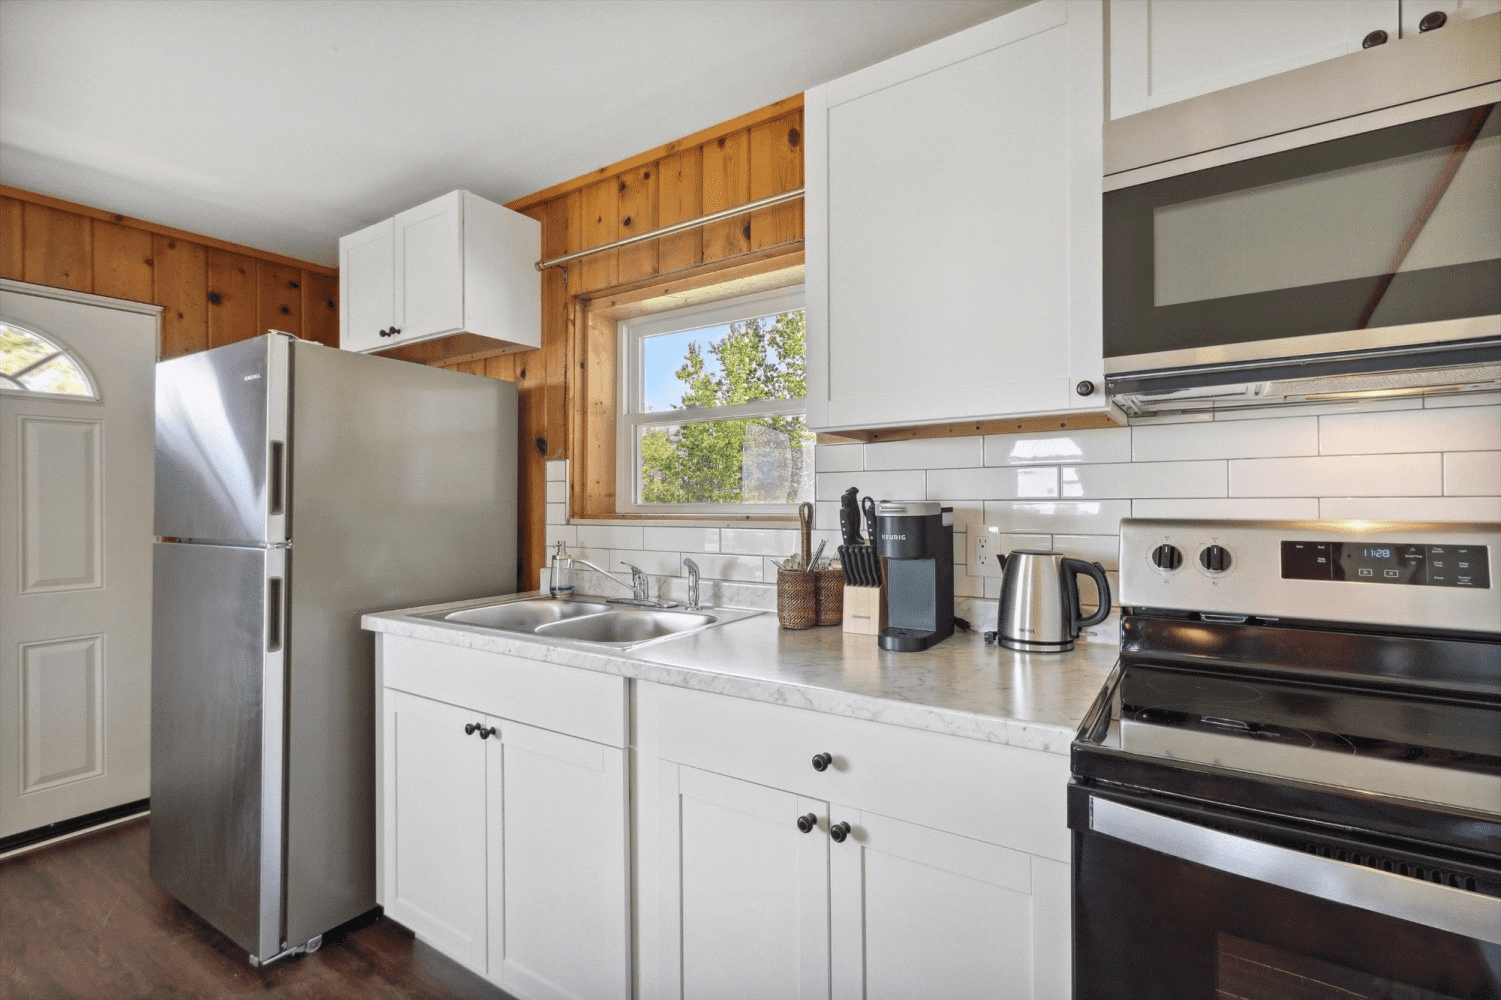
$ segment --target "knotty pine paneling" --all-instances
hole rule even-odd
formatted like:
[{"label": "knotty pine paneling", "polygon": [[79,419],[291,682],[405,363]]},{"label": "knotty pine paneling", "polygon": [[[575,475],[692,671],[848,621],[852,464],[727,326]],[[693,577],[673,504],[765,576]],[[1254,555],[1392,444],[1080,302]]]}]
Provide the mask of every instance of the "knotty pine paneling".
[{"label": "knotty pine paneling", "polygon": [[[618,188],[619,239],[624,239],[658,228],[658,172],[655,164],[621,175]],[[622,283],[632,282],[658,274],[658,240],[649,240],[619,250],[617,262],[617,282]]]},{"label": "knotty pine paneling", "polygon": [[[703,215],[702,168],[702,149],[695,148],[663,158],[658,164],[659,194],[658,225],[664,227]],[[660,269],[664,274],[700,264],[703,259],[703,233],[701,227],[697,227],[658,240]]]},{"label": "knotty pine paneling", "polygon": [[[581,249],[605,245],[619,239],[619,178],[610,178],[585,188],[581,193],[582,231]],[[578,283],[573,292],[584,294],[618,284],[618,251],[607,251],[586,258],[570,266],[570,272],[578,270]]]},{"label": "knotty pine paneling", "polygon": [[160,355],[164,360],[208,348],[208,306],[207,251],[205,247],[188,241],[162,235],[153,235],[153,268],[155,276],[153,301],[162,306]]},{"label": "knotty pine paneling", "polygon": [[339,345],[339,286],[338,277],[302,270],[303,289],[302,312],[303,329],[302,336],[336,349]]},{"label": "knotty pine paneling", "polygon": [[152,303],[154,285],[152,236],[149,232],[96,219],[92,223],[94,269],[92,291],[96,294],[141,302]]},{"label": "knotty pine paneling", "polygon": [[250,338],[264,331],[259,328],[256,262],[255,258],[210,247],[208,251],[208,345],[214,347]]},{"label": "knotty pine paneling", "polygon": [[23,212],[23,281],[84,292],[92,292],[92,245],[90,219],[43,205],[26,203]]},{"label": "knotty pine paneling", "polygon": [[[745,203],[750,200],[750,153],[749,130],[741,130],[704,146],[702,150],[702,204],[704,215]],[[703,227],[703,258],[705,262],[730,258],[749,251],[749,216],[736,216]]]},{"label": "knotty pine paneling", "polygon": [[[797,112],[751,128],[749,134],[749,194],[752,201],[803,186],[802,113]],[[749,246],[752,251],[800,240],[803,235],[803,204],[799,201],[760,210],[751,214]]]},{"label": "knotty pine paneling", "polygon": [[296,334],[304,330],[303,317],[302,270],[291,266],[262,261],[254,262],[257,278],[257,335],[273,329]]},{"label": "knotty pine paneling", "polygon": [[23,203],[11,197],[0,197],[0,277],[24,281]]}]

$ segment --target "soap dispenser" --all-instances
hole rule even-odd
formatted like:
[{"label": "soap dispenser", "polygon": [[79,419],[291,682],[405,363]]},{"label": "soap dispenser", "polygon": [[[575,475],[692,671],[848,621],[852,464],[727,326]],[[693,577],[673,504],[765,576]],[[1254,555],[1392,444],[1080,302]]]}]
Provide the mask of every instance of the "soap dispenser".
[{"label": "soap dispenser", "polygon": [[549,566],[549,594],[554,599],[571,598],[574,592],[574,586],[571,581],[571,557],[567,554],[564,541],[560,540],[555,543]]}]

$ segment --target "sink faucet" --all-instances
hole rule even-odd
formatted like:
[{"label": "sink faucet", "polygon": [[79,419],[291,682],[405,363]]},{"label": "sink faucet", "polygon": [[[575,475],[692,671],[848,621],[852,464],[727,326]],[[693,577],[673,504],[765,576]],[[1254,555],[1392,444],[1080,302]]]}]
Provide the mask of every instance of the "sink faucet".
[{"label": "sink faucet", "polygon": [[700,577],[699,568],[693,558],[684,558],[683,563],[688,572],[689,580],[688,585],[687,610],[699,611],[699,583]]},{"label": "sink faucet", "polygon": [[631,582],[627,583],[619,577],[581,557],[571,555],[567,557],[571,563],[585,566],[605,578],[623,587],[630,589],[633,595],[629,598],[609,598],[610,603],[627,603],[649,607],[664,608],[676,607],[676,603],[656,601],[649,597],[649,580],[643,569],[622,560],[621,565],[631,570]]}]

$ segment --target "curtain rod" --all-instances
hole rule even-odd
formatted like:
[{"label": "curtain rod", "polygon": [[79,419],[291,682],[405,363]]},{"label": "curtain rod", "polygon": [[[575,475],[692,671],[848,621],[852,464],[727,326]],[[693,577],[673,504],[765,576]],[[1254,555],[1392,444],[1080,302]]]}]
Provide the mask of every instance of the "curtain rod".
[{"label": "curtain rod", "polygon": [[805,193],[802,187],[744,204],[728,208],[605,244],[548,260],[539,261],[534,266],[539,272],[551,267],[563,265],[584,257],[632,245],[648,240],[670,235],[718,221],[802,198]]}]

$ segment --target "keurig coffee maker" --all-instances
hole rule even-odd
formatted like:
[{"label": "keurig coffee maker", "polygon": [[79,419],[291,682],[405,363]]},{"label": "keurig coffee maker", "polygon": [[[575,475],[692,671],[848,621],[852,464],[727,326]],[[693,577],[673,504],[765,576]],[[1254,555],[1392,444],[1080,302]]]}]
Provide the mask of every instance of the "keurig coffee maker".
[{"label": "keurig coffee maker", "polygon": [[954,626],[953,537],[953,510],[936,502],[904,502],[882,501],[876,506],[876,550],[884,562],[886,579],[886,627],[878,635],[879,648],[896,651],[915,651],[925,649],[952,635]]}]

